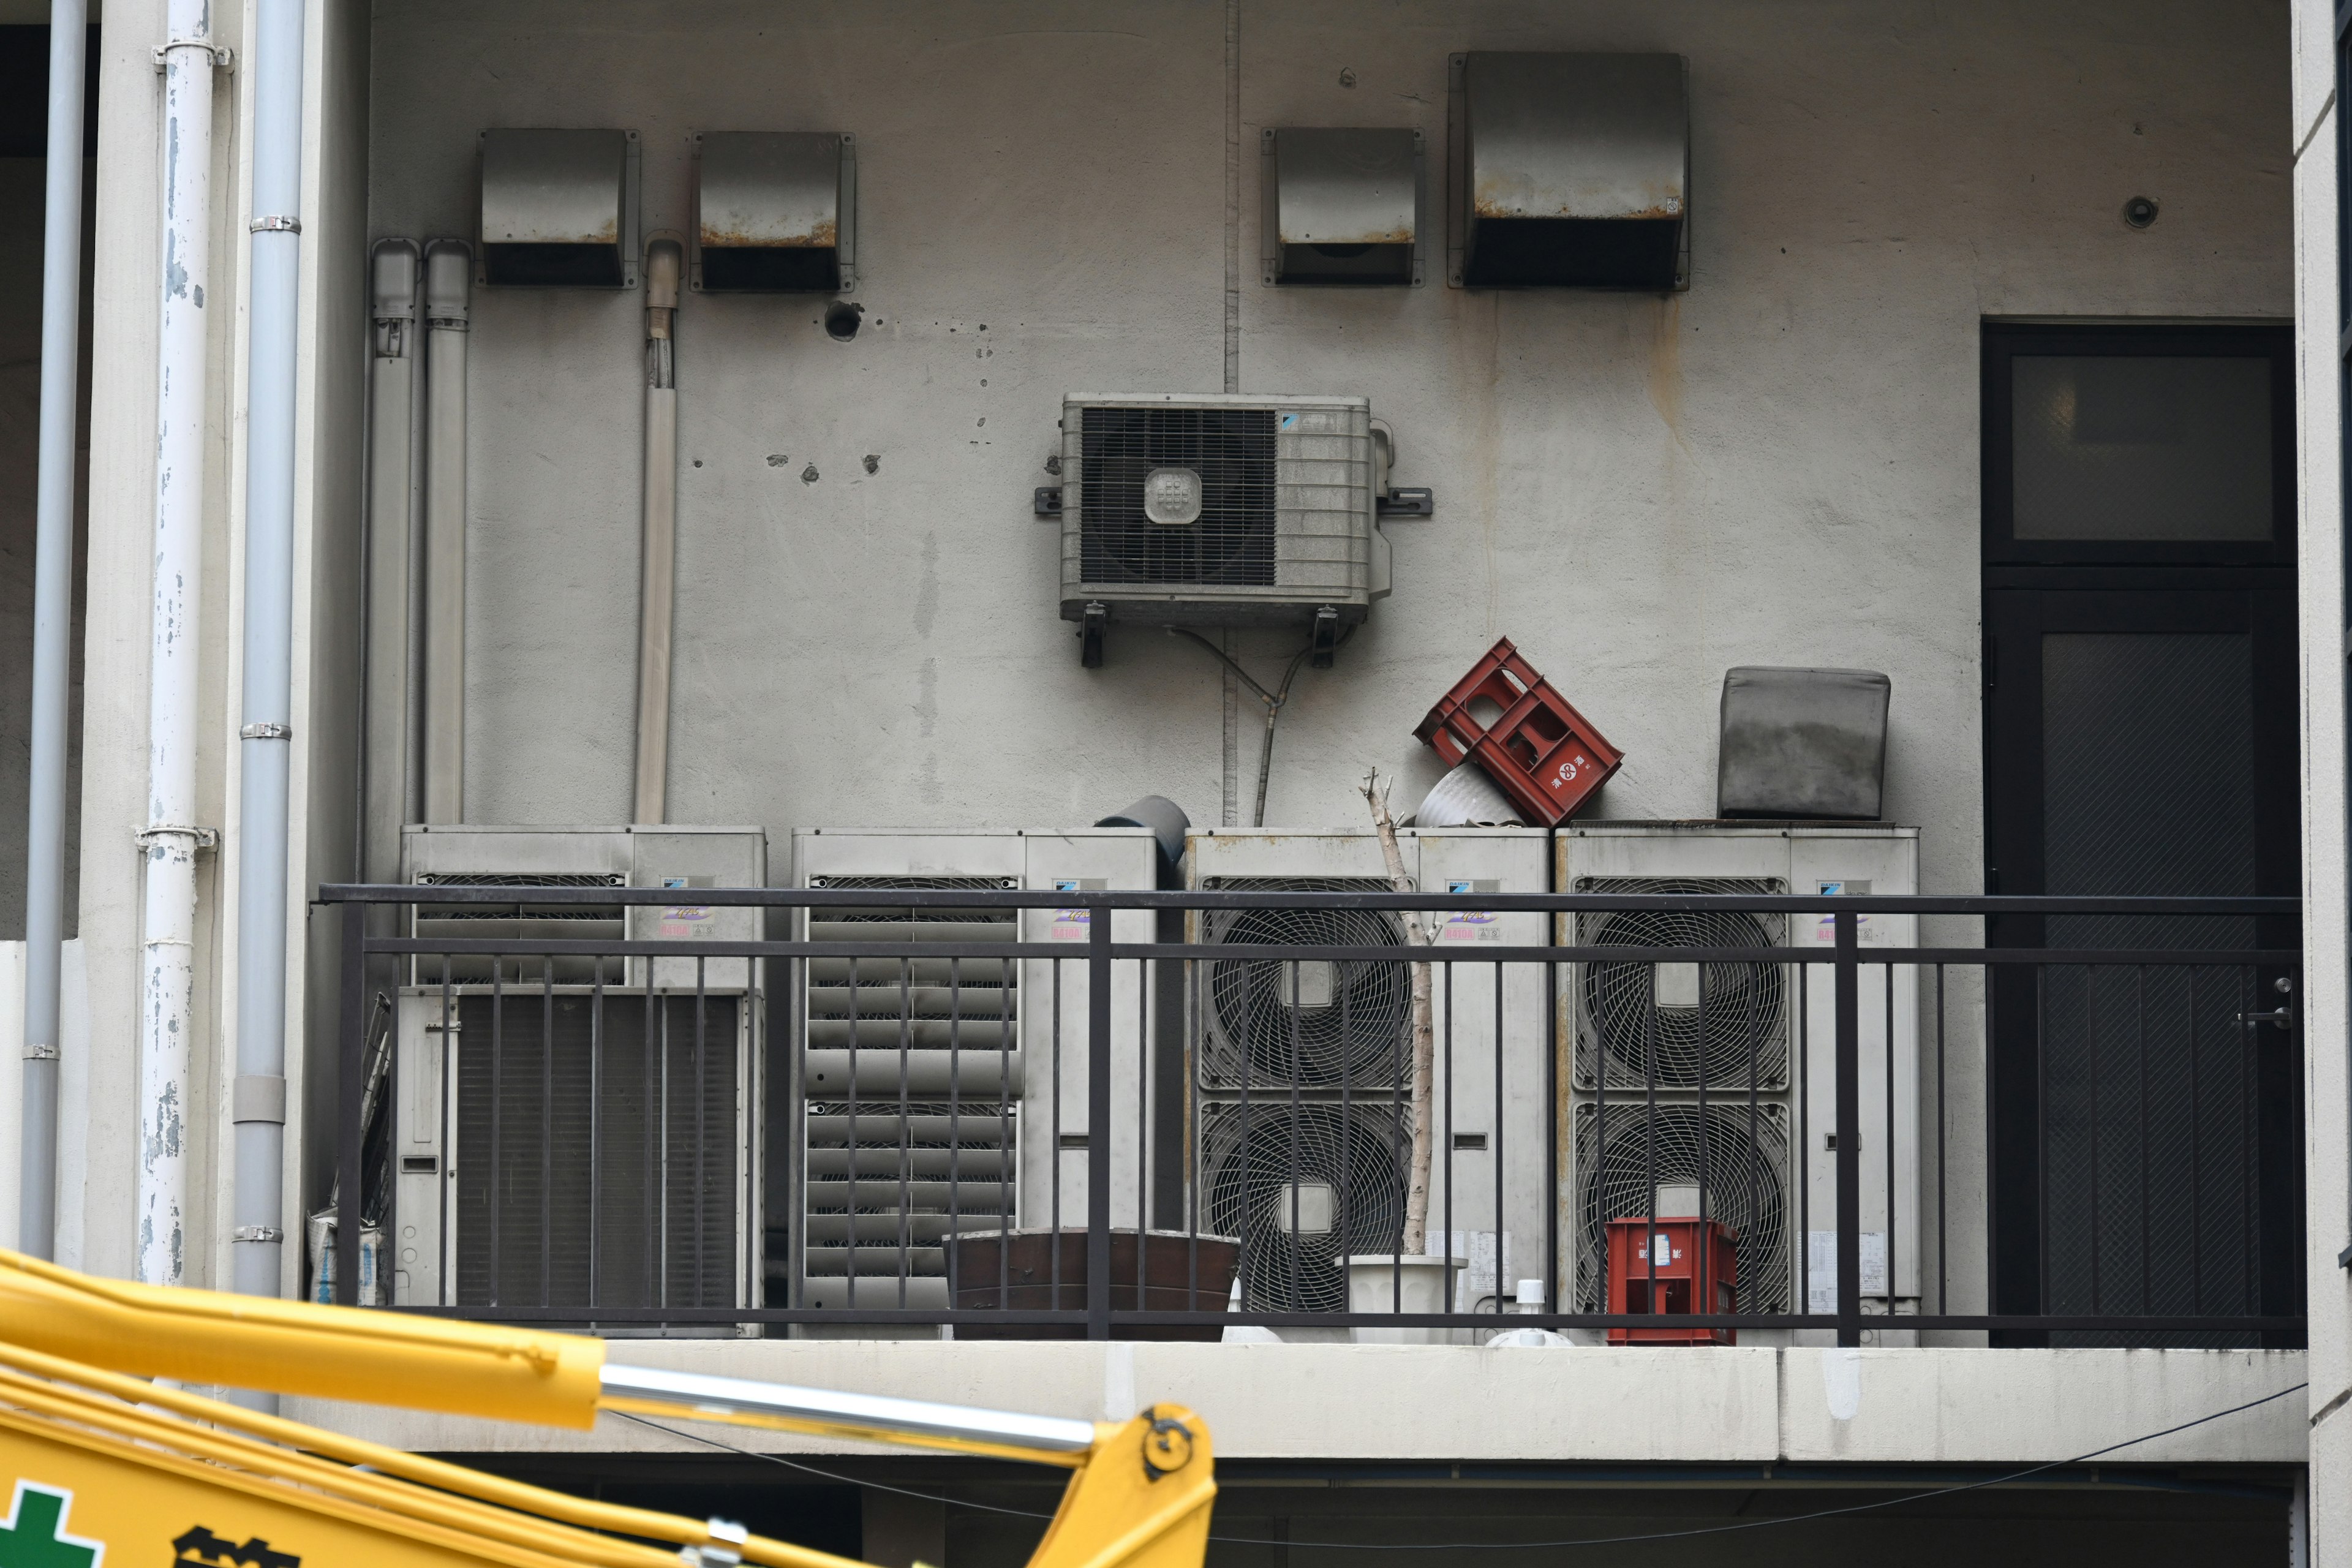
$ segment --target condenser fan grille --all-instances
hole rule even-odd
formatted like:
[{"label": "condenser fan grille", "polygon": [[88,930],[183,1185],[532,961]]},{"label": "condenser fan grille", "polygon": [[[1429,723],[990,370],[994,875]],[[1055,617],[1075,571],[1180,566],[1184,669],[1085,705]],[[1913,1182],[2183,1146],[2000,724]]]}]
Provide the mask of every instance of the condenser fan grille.
[{"label": "condenser fan grille", "polygon": [[[1213,1089],[1259,1084],[1310,1088],[1382,1087],[1399,1082],[1405,1067],[1411,1001],[1410,968],[1405,963],[1219,960],[1206,964],[1204,1007],[1208,1019],[1202,1047],[1202,1078]],[[1374,910],[1310,909],[1206,911],[1202,919],[1205,942],[1240,946],[1403,946],[1403,931],[1393,915]],[[1206,879],[1202,887],[1229,891],[1331,892],[1394,890],[1380,879]]]},{"label": "condenser fan grille", "polygon": [[[1269,409],[1087,407],[1081,413],[1079,488],[1083,577],[1087,583],[1160,583],[1223,585],[1272,584],[1276,582],[1276,414]],[[1147,513],[1146,479],[1160,469],[1184,470],[1195,478],[1180,483],[1197,487],[1197,515],[1185,521],[1158,521]]]},{"label": "condenser fan grille", "polygon": [[1204,1232],[1243,1237],[1244,1304],[1252,1310],[1337,1311],[1347,1310],[1346,1257],[1395,1252],[1402,1231],[1409,1143],[1404,1117],[1392,1106],[1275,1105],[1221,1104],[1202,1107]]},{"label": "condenser fan grille", "polygon": [[[1783,966],[1771,963],[1713,962],[1688,964],[1593,962],[1582,965],[1577,1077],[1590,1087],[1605,1063],[1609,1084],[1693,1089],[1703,1081],[1711,1087],[1778,1087],[1787,1082],[1786,979]],[[1774,948],[1785,944],[1786,918],[1780,914],[1711,911],[1601,911],[1578,917],[1579,945],[1602,947]],[[1674,895],[1777,894],[1786,890],[1777,879],[1579,879],[1577,892]]]},{"label": "condenser fan grille", "polygon": [[1788,1125],[1784,1107],[1758,1107],[1752,1123],[1747,1105],[1708,1106],[1703,1123],[1696,1106],[1611,1105],[1606,1108],[1605,1129],[1599,1108],[1590,1103],[1576,1109],[1575,1141],[1579,1213],[1576,1272],[1580,1311],[1604,1311],[1607,1300],[1605,1226],[1611,1218],[1644,1217],[1654,1211],[1653,1186],[1696,1188],[1704,1170],[1706,1214],[1734,1230],[1738,1273],[1736,1310],[1752,1313],[1784,1313],[1789,1308]]}]

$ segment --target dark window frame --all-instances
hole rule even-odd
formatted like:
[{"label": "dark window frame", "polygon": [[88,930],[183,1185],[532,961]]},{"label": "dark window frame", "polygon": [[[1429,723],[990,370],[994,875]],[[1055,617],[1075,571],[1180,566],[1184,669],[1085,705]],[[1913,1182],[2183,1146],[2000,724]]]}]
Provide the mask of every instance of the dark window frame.
[{"label": "dark window frame", "polygon": [[[2053,325],[1986,321],[1981,332],[1982,557],[1985,565],[2156,565],[2237,566],[2293,565],[2296,560],[2295,395],[2293,324],[2102,323]],[[2268,542],[2183,541],[2019,540],[2014,535],[2011,363],[2022,354],[2118,357],[2266,357],[2270,363],[2272,394],[2273,536]]]}]

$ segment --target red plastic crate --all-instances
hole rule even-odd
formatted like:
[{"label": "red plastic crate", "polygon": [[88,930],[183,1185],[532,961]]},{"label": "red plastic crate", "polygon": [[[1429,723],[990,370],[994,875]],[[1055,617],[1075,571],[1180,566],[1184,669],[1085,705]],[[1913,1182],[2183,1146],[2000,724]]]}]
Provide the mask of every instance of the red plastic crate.
[{"label": "red plastic crate", "polygon": [[[1503,638],[1433,707],[1415,731],[1416,738],[1433,746],[1450,765],[1475,760],[1512,800],[1542,826],[1555,826],[1569,819],[1621,765],[1624,755],[1518,655],[1510,639]],[[1481,724],[1470,715],[1471,705],[1484,698],[1501,710],[1491,724]]]},{"label": "red plastic crate", "polygon": [[[1716,1220],[1631,1216],[1607,1222],[1608,1311],[1623,1314],[1654,1313],[1669,1316],[1704,1310],[1726,1315],[1736,1310],[1737,1267],[1734,1232]],[[1611,1344],[1736,1344],[1736,1330],[1693,1325],[1651,1329],[1611,1328],[1606,1334]]]}]

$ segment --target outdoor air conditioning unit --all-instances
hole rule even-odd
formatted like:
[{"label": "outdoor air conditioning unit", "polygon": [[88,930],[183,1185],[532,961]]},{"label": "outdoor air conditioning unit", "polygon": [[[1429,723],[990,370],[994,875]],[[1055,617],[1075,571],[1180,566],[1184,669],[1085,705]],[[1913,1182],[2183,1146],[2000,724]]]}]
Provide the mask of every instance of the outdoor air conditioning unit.
[{"label": "outdoor air conditioning unit", "polygon": [[[1089,1162],[1104,1131],[1114,1173],[1110,1224],[1135,1227],[1149,1143],[1137,1118],[1153,1044],[1140,966],[1122,962],[1113,970],[1113,1126],[1088,1126],[1088,910],[912,907],[891,897],[909,889],[1044,890],[1151,889],[1157,883],[1159,846],[1145,827],[1097,827],[1059,832],[813,830],[793,835],[795,887],[871,892],[871,902],[800,911],[803,940],[890,942],[1069,942],[1069,960],[812,958],[793,1002],[798,1043],[779,1119],[796,1127],[794,1179],[778,1205],[784,1225],[780,1305],[937,1310],[950,1306],[950,1239],[959,1232],[1086,1226]],[[1139,909],[1114,914],[1113,932],[1120,942],[1150,942],[1155,915]],[[891,1331],[867,1326],[847,1330],[859,1337],[887,1337]]]},{"label": "outdoor air conditioning unit", "polygon": [[[1062,521],[1061,616],[1080,623],[1083,663],[1099,665],[1105,629],[1114,620],[1150,626],[1294,626],[1308,631],[1322,665],[1345,627],[1360,622],[1391,587],[1391,548],[1377,524],[1388,462],[1385,431],[1376,431],[1366,398],[1219,395],[1069,395],[1063,402],[1060,489],[1040,491],[1039,507]],[[1427,510],[1427,491],[1414,491],[1416,508]]]},{"label": "outdoor air conditioning unit", "polygon": [[[1759,1314],[1835,1310],[1834,994],[1826,966],[1731,962],[1685,964],[1601,962],[1560,965],[1559,1016],[1570,1033],[1570,1144],[1559,1224],[1570,1310],[1606,1310],[1604,1227],[1611,1219],[1646,1215],[1670,1188],[1660,1213],[1687,1214],[1703,1184],[1706,1213],[1737,1230],[1738,1310]],[[1570,825],[1557,834],[1558,889],[1566,893],[1808,895],[1916,893],[1917,829],[1877,825],[1598,822]],[[1920,1289],[1916,968],[1871,966],[1859,975],[1864,1310],[1916,1313]],[[1586,947],[1825,947],[1834,940],[1830,916],[1728,912],[1578,912],[1560,915],[1559,942]],[[1864,961],[1917,944],[1915,916],[1862,915],[1859,937]],[[1894,1302],[1888,1302],[1889,1245],[1894,1259]],[[1889,1239],[1890,1153],[1894,1226]]]},{"label": "outdoor air conditioning unit", "polygon": [[[1394,1252],[1404,1217],[1412,1139],[1410,966],[1249,959],[1247,949],[1272,945],[1404,946],[1401,918],[1376,910],[1192,910],[1191,941],[1236,949],[1235,958],[1203,961],[1191,986],[1197,1157],[1195,1221],[1202,1232],[1243,1238],[1243,1303],[1256,1310],[1346,1310],[1346,1258]],[[1497,1291],[1544,1271],[1547,1029],[1543,965],[1491,966],[1433,964],[1435,1039],[1428,1251],[1465,1258],[1455,1309],[1492,1311]],[[1293,833],[1196,831],[1189,840],[1189,886],[1203,891],[1392,892],[1373,833]],[[1547,891],[1547,832],[1491,829],[1402,830],[1398,840],[1407,871],[1423,892],[1523,894]],[[1541,913],[1447,911],[1423,916],[1444,948],[1543,944],[1547,921]]]},{"label": "outdoor air conditioning unit", "polygon": [[[760,829],[660,826],[585,829],[411,826],[403,833],[402,879],[424,887],[677,888],[677,904],[420,903],[403,933],[415,937],[572,938],[677,942],[679,957],[555,959],[419,956],[405,962],[396,1001],[394,1303],[419,1306],[743,1308],[756,1305],[762,1193],[754,1116],[762,1073],[761,968],[755,960],[692,957],[696,942],[758,940],[761,910],[692,904],[692,889],[765,885],[765,837]],[[614,1323],[604,1332],[646,1332],[642,1325]]]}]

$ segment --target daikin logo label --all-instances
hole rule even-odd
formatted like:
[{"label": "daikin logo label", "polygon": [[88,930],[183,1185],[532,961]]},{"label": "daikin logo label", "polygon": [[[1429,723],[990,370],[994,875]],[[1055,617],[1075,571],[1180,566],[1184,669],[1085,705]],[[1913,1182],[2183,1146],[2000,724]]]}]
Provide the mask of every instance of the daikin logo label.
[{"label": "daikin logo label", "polygon": [[16,1482],[7,1520],[0,1528],[0,1568],[99,1568],[104,1552],[104,1542],[68,1534],[66,1528],[73,1497],[72,1491],[20,1479]]}]

